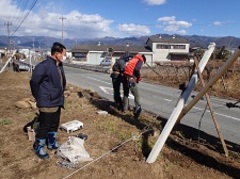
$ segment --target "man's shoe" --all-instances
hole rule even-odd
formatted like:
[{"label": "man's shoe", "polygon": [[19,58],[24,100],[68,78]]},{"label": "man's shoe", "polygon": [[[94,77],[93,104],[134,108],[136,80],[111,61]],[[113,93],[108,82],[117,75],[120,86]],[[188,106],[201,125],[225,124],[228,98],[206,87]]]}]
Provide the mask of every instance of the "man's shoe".
[{"label": "man's shoe", "polygon": [[49,150],[58,149],[59,148],[59,144],[57,142],[57,132],[48,132],[48,148]]},{"label": "man's shoe", "polygon": [[122,112],[126,112],[128,109],[128,107],[123,105],[121,110]]},{"label": "man's shoe", "polygon": [[35,153],[40,159],[45,159],[49,158],[49,156],[44,149],[45,143],[46,145],[46,139],[41,139],[37,138],[33,146]]},{"label": "man's shoe", "polygon": [[141,106],[139,106],[135,108],[134,109],[133,113],[135,118],[138,119],[139,115],[140,117],[141,110],[142,112]]}]

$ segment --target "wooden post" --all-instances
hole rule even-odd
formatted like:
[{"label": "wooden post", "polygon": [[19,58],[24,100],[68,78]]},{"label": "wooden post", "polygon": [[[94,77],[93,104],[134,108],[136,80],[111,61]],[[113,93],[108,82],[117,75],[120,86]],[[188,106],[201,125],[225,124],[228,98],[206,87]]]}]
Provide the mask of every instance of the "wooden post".
[{"label": "wooden post", "polygon": [[[206,92],[205,96],[207,101],[207,103],[209,107],[210,112],[215,126],[216,130],[222,144],[225,154],[226,157],[228,157],[229,153],[228,155],[228,151],[223,137],[221,132],[220,131],[219,126],[217,122],[213,107],[212,106],[209,94]],[[195,57],[194,61],[196,65],[198,74],[203,87],[203,88],[205,87],[205,83],[202,75],[200,72],[198,65],[198,62],[196,58]]]},{"label": "wooden post", "polygon": [[179,84],[180,82],[178,75],[178,67],[177,69],[175,65],[173,65],[174,70],[176,77],[176,78],[178,82]]},{"label": "wooden post", "polygon": [[[164,127],[158,139],[148,157],[146,161],[147,163],[151,163],[155,162],[163,146],[174,126],[186,103],[194,87],[198,80],[198,76],[197,73],[194,73],[186,89],[181,95],[176,106],[175,107],[172,113]],[[206,65],[212,53],[215,48],[215,43],[211,43],[208,48],[208,49],[204,54],[201,61],[200,60],[199,66],[200,72],[202,72]]]},{"label": "wooden post", "polygon": [[180,121],[192,108],[205,94],[213,85],[226,71],[238,58],[240,55],[240,46],[235,52],[227,61],[219,70],[217,74],[211,79],[199,93],[195,96],[193,100],[189,102],[187,106],[185,106],[178,118],[178,121]]},{"label": "wooden post", "polygon": [[227,89],[224,81],[223,75],[221,79],[225,90],[227,93]]}]

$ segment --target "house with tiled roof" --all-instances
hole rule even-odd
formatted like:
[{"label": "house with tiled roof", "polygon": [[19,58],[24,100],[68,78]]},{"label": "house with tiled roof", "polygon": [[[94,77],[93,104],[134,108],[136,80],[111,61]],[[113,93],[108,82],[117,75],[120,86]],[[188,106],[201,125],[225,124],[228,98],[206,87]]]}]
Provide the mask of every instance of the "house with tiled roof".
[{"label": "house with tiled roof", "polygon": [[155,64],[155,62],[166,61],[170,61],[177,60],[179,61],[188,60],[188,56],[190,44],[186,39],[174,36],[170,37],[164,38],[159,35],[154,35],[156,36],[151,36],[147,39],[146,44],[142,46],[122,45],[123,46],[115,45],[103,45],[99,42],[98,44],[94,45],[80,45],[82,44],[77,45],[71,50],[73,59],[74,59],[83,63],[96,65],[100,64],[101,60],[110,56],[114,62],[123,55],[127,53],[134,55],[138,53],[144,54],[146,57],[146,62],[151,66]]},{"label": "house with tiled roof", "polygon": [[175,35],[168,37],[163,37],[160,35],[156,35],[149,37],[146,42],[146,46],[148,46],[151,50],[153,52],[153,56],[152,57],[154,60],[154,62],[169,61],[181,61],[188,60],[188,56],[190,47],[190,44],[188,40],[182,37],[176,36]]}]

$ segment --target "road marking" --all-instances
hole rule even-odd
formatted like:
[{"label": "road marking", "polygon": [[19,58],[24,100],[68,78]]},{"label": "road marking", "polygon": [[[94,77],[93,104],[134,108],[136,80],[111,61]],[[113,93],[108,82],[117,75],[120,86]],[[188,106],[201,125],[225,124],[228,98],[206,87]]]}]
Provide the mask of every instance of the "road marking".
[{"label": "road marking", "polygon": [[[219,115],[220,116],[227,117],[225,118],[230,118],[237,121],[240,121],[240,119],[238,118],[223,114],[215,112],[215,114]],[[194,106],[193,108],[198,110],[202,111],[205,109],[197,107]],[[162,99],[169,102],[171,102],[172,100],[164,98]],[[210,110],[206,110],[206,112],[210,113]]]},{"label": "road marking", "polygon": [[[98,87],[106,94],[113,95],[113,88],[101,86]],[[134,96],[133,95],[129,93],[128,99],[129,98],[130,99],[134,99]],[[120,94],[121,92],[121,97],[123,97],[123,94],[122,96],[123,91],[121,89]]]},{"label": "road marking", "polygon": [[100,86],[99,87],[105,94],[109,94],[109,93],[106,89],[106,87]]},{"label": "road marking", "polygon": [[[220,116],[227,117],[225,118],[230,118],[235,120],[240,121],[240,119],[238,118],[227,115],[215,112],[215,114],[216,114]],[[197,107],[196,107],[193,107],[194,109],[201,110],[201,111],[205,109]],[[210,111],[208,110],[205,111],[210,113]]]},{"label": "road marking", "polygon": [[171,102],[172,100],[167,99],[163,98],[165,101]]},{"label": "road marking", "polygon": [[[134,96],[132,94],[129,93],[129,96],[128,97],[129,99],[134,99]],[[121,97],[123,97],[123,95],[121,94]],[[123,92],[122,92],[123,93]]]},{"label": "road marking", "polygon": [[238,118],[237,118],[230,116],[218,113],[215,113],[221,116],[227,117],[235,120],[240,121],[240,119]]},{"label": "road marking", "polygon": [[[101,86],[98,87],[106,94],[113,95],[113,92],[109,93],[108,90],[113,91],[113,88]],[[112,83],[107,82],[100,80],[98,80],[98,79],[87,76],[86,78],[96,81],[111,85]],[[130,93],[128,98],[130,99],[134,99],[134,96],[131,94]],[[123,97],[122,94],[121,97]]]},{"label": "road marking", "polygon": [[[235,117],[230,116],[219,113],[215,113],[217,112],[214,113],[220,116],[227,117],[225,118],[230,118],[234,120],[240,121],[240,119]],[[113,91],[113,89],[108,87],[99,86],[102,91],[106,94],[110,94],[107,90],[107,89]],[[93,78],[92,78],[88,76],[87,77],[87,78],[97,81],[108,84],[112,84],[111,83],[100,80]],[[199,110],[204,110],[203,108],[195,107],[192,108]],[[132,99],[134,99],[134,96],[131,94],[129,94],[129,98]],[[164,98],[165,101],[170,101],[168,102],[172,101],[172,100]],[[205,111],[210,113],[210,111],[208,110]],[[111,95],[113,95],[112,93]]]},{"label": "road marking", "polygon": [[100,80],[96,79],[97,78],[92,78],[88,76],[86,78],[97,81],[107,84],[110,84],[111,86],[111,83]]}]

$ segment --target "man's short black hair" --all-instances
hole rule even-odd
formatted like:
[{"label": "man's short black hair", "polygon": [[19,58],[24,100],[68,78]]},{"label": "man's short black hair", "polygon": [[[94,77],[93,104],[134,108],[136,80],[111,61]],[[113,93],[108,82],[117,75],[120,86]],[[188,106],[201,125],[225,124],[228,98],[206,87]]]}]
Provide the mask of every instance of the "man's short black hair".
[{"label": "man's short black hair", "polygon": [[67,48],[65,46],[58,42],[54,42],[51,48],[51,55],[53,55],[57,52],[58,52],[62,53],[64,48],[65,49]]},{"label": "man's short black hair", "polygon": [[127,62],[134,57],[131,55],[130,54],[130,53],[128,53],[124,54],[121,58],[123,58],[125,62]]}]

